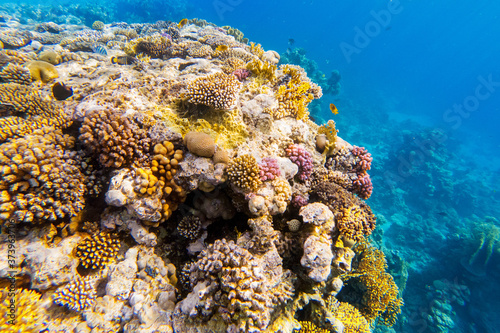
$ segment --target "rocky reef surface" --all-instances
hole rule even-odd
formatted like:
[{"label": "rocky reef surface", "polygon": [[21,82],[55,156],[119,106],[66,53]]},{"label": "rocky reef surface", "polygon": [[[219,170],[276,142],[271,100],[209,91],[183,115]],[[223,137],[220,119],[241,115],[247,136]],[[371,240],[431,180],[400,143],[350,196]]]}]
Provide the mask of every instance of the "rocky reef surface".
[{"label": "rocky reef surface", "polygon": [[24,24],[8,17],[0,27],[0,226],[0,268],[1,292],[0,327],[3,331],[54,332],[369,332],[375,323],[393,326],[404,302],[388,269],[384,254],[366,241],[376,226],[376,218],[366,202],[373,190],[369,174],[372,158],[366,150],[342,140],[332,120],[320,126],[309,118],[308,103],[323,96],[321,87],[311,81],[300,66],[279,64],[280,54],[249,42],[237,28],[219,27],[199,19],[141,24],[93,22],[92,27],[49,22]]}]

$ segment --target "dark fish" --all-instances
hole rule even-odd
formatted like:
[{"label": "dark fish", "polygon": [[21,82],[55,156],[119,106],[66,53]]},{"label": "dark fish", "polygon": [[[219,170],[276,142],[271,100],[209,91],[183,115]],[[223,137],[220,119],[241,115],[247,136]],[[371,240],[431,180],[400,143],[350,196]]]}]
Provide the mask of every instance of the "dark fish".
[{"label": "dark fish", "polygon": [[107,55],[107,51],[105,47],[102,45],[97,43],[93,43],[91,48],[94,53],[98,53],[103,55]]},{"label": "dark fish", "polygon": [[113,56],[111,59],[111,63],[113,64],[126,65],[130,65],[135,63],[139,60],[138,59],[132,56],[127,55],[125,56]]},{"label": "dark fish", "polygon": [[60,100],[64,100],[72,96],[73,92],[71,87],[68,87],[61,83],[57,82],[52,86],[52,92],[55,99]]},{"label": "dark fish", "polygon": [[294,45],[295,41],[293,38],[291,38],[288,40],[288,44],[290,45]]},{"label": "dark fish", "polygon": [[0,118],[5,117],[7,117],[15,115],[15,109],[14,105],[5,103],[0,103]]},{"label": "dark fish", "polygon": [[444,211],[436,213],[441,216],[445,216],[449,215],[445,212]]}]

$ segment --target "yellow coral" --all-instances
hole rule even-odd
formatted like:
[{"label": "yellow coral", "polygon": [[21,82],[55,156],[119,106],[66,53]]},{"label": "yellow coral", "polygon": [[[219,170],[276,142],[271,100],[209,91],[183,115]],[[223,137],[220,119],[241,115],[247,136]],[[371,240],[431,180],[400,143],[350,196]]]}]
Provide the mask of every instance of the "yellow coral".
[{"label": "yellow coral", "polygon": [[378,317],[384,325],[390,326],[394,325],[403,305],[403,300],[398,295],[399,291],[392,276],[386,272],[387,266],[385,256],[383,252],[371,246],[366,241],[362,241],[354,248],[357,255],[358,263],[357,267],[351,272],[343,276],[343,280],[347,281],[352,278],[357,278],[363,286],[363,296],[360,304],[356,305],[364,317],[372,324]]},{"label": "yellow coral", "polygon": [[102,268],[113,262],[116,258],[116,256],[120,247],[120,240],[108,232],[101,232],[90,237],[84,240],[76,247],[76,256],[80,261],[83,267],[95,269],[98,268]]},{"label": "yellow coral", "polygon": [[62,58],[61,57],[57,52],[48,50],[43,52],[38,56],[38,60],[47,62],[53,65],[57,65],[61,63],[62,62]]},{"label": "yellow coral", "polygon": [[337,219],[337,226],[341,235],[342,235],[348,239],[356,241],[361,241],[365,235],[369,236],[375,227],[374,219],[365,212],[359,205],[353,205],[347,208],[343,208],[341,214]]},{"label": "yellow coral", "polygon": [[323,125],[318,128],[318,134],[324,134],[326,137],[327,142],[324,149],[323,154],[327,155],[331,155],[333,152],[335,148],[335,144],[338,131],[335,127],[335,123],[333,120],[329,120],[326,124]]},{"label": "yellow coral", "polygon": [[262,84],[266,83],[268,81],[274,83],[276,78],[276,74],[277,66],[274,64],[267,61],[262,61],[259,59],[255,59],[248,63],[246,67],[253,75],[257,77],[258,81]]},{"label": "yellow coral", "polygon": [[344,324],[344,333],[371,333],[370,326],[367,321],[359,311],[359,310],[350,304],[346,302],[340,302],[335,312],[334,311],[334,316]]},{"label": "yellow coral", "polygon": [[45,61],[33,61],[27,65],[30,72],[31,76],[34,81],[41,81],[44,83],[50,82],[59,76],[59,75],[54,65]]},{"label": "yellow coral", "polygon": [[2,68],[0,72],[0,77],[4,83],[13,83],[23,85],[30,85],[32,80],[30,72],[26,67],[12,63]]},{"label": "yellow coral", "polygon": [[[0,331],[7,333],[21,332],[26,333],[39,332],[44,328],[40,326],[43,319],[43,315],[40,310],[39,303],[41,295],[34,291],[23,289],[15,289],[4,288],[0,290]],[[14,319],[9,315],[13,313]]]},{"label": "yellow coral", "polygon": [[242,189],[246,191],[253,191],[261,184],[259,167],[255,158],[251,155],[248,154],[237,157],[231,161],[227,168],[228,180],[233,184]]},{"label": "yellow coral", "polygon": [[329,333],[329,330],[317,327],[315,324],[309,321],[300,321],[301,329],[297,331],[296,329],[294,332],[301,333]]}]

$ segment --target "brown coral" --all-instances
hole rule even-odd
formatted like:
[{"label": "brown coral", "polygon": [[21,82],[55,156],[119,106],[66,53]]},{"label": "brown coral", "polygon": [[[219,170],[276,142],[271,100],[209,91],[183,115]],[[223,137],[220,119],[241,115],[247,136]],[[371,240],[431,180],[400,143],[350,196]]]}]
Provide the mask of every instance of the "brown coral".
[{"label": "brown coral", "polygon": [[252,191],[256,190],[261,183],[260,174],[260,169],[258,164],[255,158],[251,155],[247,154],[234,158],[229,164],[226,171],[227,171],[228,179],[231,183],[240,188],[246,191]]},{"label": "brown coral", "polygon": [[83,267],[95,269],[98,268],[103,268],[116,260],[116,256],[120,247],[120,242],[117,237],[105,231],[95,234],[91,237],[84,240],[76,247],[76,256],[80,261]]},{"label": "brown coral", "polygon": [[215,143],[212,137],[208,134],[201,132],[197,132],[191,131],[186,134],[184,138],[184,143],[190,152],[198,156],[211,158],[215,153]]},{"label": "brown coral", "polygon": [[204,105],[218,109],[231,109],[236,103],[241,84],[235,76],[218,72],[217,73],[194,79],[186,89],[185,96],[190,103]]},{"label": "brown coral", "polygon": [[185,216],[179,223],[177,227],[177,231],[178,231],[180,235],[189,240],[196,240],[201,236],[202,232],[201,226],[201,222],[200,218],[190,215],[192,216]]},{"label": "brown coral", "polygon": [[80,130],[80,139],[91,152],[96,155],[101,165],[107,167],[118,168],[135,164],[139,165],[143,163],[147,160],[150,146],[150,141],[145,130],[141,128],[130,119],[112,110],[108,109],[90,112],[85,118]]},{"label": "brown coral", "polygon": [[1,145],[0,158],[0,173],[2,177],[0,183],[0,220],[6,220],[10,218],[17,222],[36,222],[42,220],[54,221],[61,218],[74,216],[85,207],[83,198],[85,191],[84,177],[79,168],[79,161],[75,153],[70,150],[74,143],[74,138],[64,134],[48,126],[22,138],[14,139]]}]

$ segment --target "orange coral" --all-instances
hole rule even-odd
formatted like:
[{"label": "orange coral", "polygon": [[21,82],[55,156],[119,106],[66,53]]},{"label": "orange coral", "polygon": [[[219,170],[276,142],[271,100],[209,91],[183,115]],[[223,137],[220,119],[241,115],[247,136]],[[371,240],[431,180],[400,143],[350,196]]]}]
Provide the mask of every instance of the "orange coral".
[{"label": "orange coral", "polygon": [[357,241],[361,241],[365,235],[369,236],[375,228],[375,218],[371,215],[370,215],[359,206],[357,205],[353,205],[349,207],[342,209],[341,214],[337,220],[338,225],[337,225],[340,232],[343,236],[351,240]]}]

